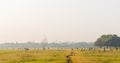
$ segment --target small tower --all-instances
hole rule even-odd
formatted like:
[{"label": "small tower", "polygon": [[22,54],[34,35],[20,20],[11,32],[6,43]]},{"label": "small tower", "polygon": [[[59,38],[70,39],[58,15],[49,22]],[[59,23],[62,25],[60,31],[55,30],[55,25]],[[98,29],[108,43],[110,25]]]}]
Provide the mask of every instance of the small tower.
[{"label": "small tower", "polygon": [[44,38],[42,42],[41,43],[43,48],[47,48],[46,47],[48,43],[48,41],[46,35],[44,35]]}]

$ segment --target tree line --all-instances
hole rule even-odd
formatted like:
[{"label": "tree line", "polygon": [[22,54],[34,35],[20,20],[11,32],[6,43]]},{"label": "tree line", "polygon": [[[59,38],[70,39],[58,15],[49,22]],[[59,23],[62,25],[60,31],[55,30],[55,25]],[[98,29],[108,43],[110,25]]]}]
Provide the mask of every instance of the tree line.
[{"label": "tree line", "polygon": [[29,42],[25,43],[6,43],[0,44],[0,48],[85,48],[94,47],[93,43],[81,42],[71,42],[73,43],[68,42],[56,43],[58,42],[44,43],[38,43],[32,42]]}]

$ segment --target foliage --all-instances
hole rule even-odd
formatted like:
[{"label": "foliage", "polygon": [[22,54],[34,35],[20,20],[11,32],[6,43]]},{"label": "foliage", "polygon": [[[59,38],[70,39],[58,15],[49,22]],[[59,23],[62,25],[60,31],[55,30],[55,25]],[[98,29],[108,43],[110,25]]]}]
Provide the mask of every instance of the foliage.
[{"label": "foliage", "polygon": [[85,48],[93,47],[93,43],[79,42],[71,42],[73,43],[69,42],[65,42],[57,43],[58,42],[44,43],[43,42],[41,43],[30,42],[26,43],[6,43],[0,44],[0,48],[46,48],[44,47],[49,48],[80,48],[87,47]]},{"label": "foliage", "polygon": [[112,46],[116,47],[120,46],[120,37],[119,37],[116,35],[109,34],[107,35],[103,35],[95,41],[94,45],[102,47],[103,46]]}]

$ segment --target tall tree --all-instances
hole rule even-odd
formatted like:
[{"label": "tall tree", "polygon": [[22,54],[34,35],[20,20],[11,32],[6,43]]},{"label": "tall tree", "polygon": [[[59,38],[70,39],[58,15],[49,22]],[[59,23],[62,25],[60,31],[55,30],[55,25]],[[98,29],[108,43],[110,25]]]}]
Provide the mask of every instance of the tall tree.
[{"label": "tall tree", "polygon": [[103,46],[112,46],[116,47],[120,46],[120,37],[119,37],[116,35],[109,34],[107,35],[103,35],[95,41],[94,45],[102,47]]}]

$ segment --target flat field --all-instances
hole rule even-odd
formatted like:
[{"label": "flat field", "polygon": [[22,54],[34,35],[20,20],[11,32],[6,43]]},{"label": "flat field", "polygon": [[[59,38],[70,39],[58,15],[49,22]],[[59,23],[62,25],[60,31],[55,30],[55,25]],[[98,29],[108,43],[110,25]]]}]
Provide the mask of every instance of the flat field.
[{"label": "flat field", "polygon": [[105,52],[101,50],[102,51],[87,51],[89,50],[85,51],[78,50],[76,49],[72,51],[72,53],[73,51],[75,55],[71,55],[71,51],[70,49],[62,50],[63,49],[59,50],[55,50],[51,49],[47,50],[34,50],[32,49],[27,51],[23,50],[19,50],[15,49],[16,50],[10,49],[6,50],[6,49],[4,50],[0,50],[0,63],[69,63],[68,58],[66,56],[70,55],[70,61],[71,59],[70,63],[120,63],[120,51],[107,51]]},{"label": "flat field", "polygon": [[0,63],[67,63],[66,60],[66,54],[68,54],[68,53],[62,50],[31,50],[27,51],[21,50],[0,50]]},{"label": "flat field", "polygon": [[78,53],[74,56],[71,56],[72,63],[120,63],[120,51],[114,51],[116,50],[112,51],[109,51],[109,50],[105,52],[102,50],[100,51],[79,51],[75,52]]}]

